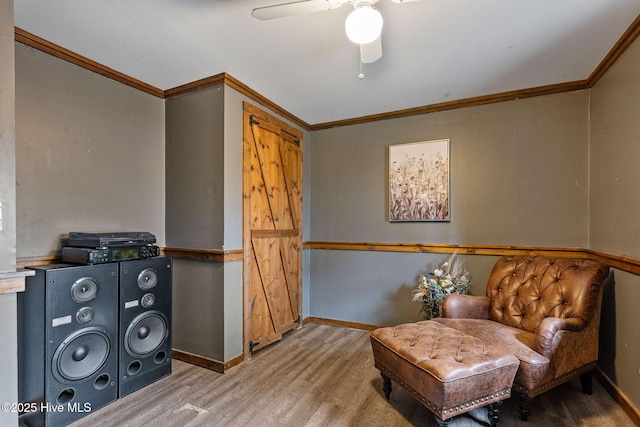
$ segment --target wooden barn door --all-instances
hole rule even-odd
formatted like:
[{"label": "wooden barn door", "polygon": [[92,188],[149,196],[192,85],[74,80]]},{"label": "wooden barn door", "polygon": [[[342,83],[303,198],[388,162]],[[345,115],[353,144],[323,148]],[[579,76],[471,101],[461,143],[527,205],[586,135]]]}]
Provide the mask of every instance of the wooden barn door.
[{"label": "wooden barn door", "polygon": [[301,313],[301,248],[302,174],[302,133],[284,122],[245,102],[243,122],[243,191],[244,311],[244,352],[246,358],[252,352],[282,338],[283,334],[299,325]]}]

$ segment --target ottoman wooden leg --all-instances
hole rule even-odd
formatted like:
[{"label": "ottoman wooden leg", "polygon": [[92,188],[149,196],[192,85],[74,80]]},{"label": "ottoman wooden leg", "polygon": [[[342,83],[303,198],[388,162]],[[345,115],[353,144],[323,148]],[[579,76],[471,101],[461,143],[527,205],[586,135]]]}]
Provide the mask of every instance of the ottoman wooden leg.
[{"label": "ottoman wooden leg", "polygon": [[434,415],[435,420],[438,426],[441,427],[445,427],[449,426],[449,423],[450,419],[445,420],[447,421],[441,419],[441,418],[436,415]]},{"label": "ottoman wooden leg", "polygon": [[391,379],[388,377],[383,373],[381,373],[381,374],[383,381],[383,391],[386,399],[389,400],[389,399],[392,389]]},{"label": "ottoman wooden leg", "polygon": [[488,405],[488,416],[490,424],[491,427],[496,427],[497,425],[500,421],[500,412],[503,401],[497,401],[499,402],[495,402]]}]

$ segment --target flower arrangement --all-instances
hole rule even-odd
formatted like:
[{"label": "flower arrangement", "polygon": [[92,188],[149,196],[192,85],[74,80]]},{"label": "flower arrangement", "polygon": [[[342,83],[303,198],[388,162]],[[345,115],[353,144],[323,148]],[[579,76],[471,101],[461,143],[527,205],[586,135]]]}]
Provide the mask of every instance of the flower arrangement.
[{"label": "flower arrangement", "polygon": [[455,254],[451,254],[448,259],[431,272],[419,275],[417,288],[413,290],[413,301],[422,301],[423,305],[421,311],[425,313],[428,318],[441,317],[441,307],[445,297],[451,294],[466,294],[470,285],[470,275],[467,270],[463,267],[463,261],[457,258]]}]

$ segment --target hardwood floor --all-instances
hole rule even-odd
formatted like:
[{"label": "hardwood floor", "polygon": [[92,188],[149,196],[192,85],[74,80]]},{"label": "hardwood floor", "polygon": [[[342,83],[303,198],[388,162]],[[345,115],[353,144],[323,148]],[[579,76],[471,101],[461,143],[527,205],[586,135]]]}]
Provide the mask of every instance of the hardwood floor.
[{"label": "hardwood floor", "polygon": [[[321,426],[436,426],[432,414],[395,383],[390,402],[383,397],[381,376],[374,365],[367,331],[308,323],[301,328],[288,333],[282,341],[257,352],[251,359],[223,374],[174,360],[172,375],[119,400],[71,425],[75,427],[129,427],[146,426],[169,427],[220,426],[272,426],[276,427]],[[505,402],[502,408],[503,420],[501,426],[543,427],[554,426],[634,426],[632,421],[595,379],[594,394],[589,397],[580,391],[579,381],[568,383],[535,398],[532,404],[532,415],[526,423],[519,419],[517,400],[513,397]],[[488,425],[486,409],[481,408],[452,420],[450,427]]]}]

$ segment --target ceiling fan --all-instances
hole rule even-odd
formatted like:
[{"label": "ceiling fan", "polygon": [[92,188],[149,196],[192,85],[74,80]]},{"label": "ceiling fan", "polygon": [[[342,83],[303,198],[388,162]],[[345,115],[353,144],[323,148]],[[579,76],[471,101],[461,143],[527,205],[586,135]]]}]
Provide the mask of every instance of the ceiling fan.
[{"label": "ceiling fan", "polygon": [[[256,8],[252,10],[252,17],[262,20],[266,20],[288,16],[335,9],[347,3],[353,5],[354,9],[348,16],[345,22],[345,27],[348,38],[353,42],[360,45],[361,63],[373,63],[382,57],[381,33],[383,22],[381,14],[373,5],[380,0],[301,0],[292,2]],[[420,0],[390,0],[396,3],[404,3]],[[362,80],[363,76],[361,72],[359,76]]]}]

